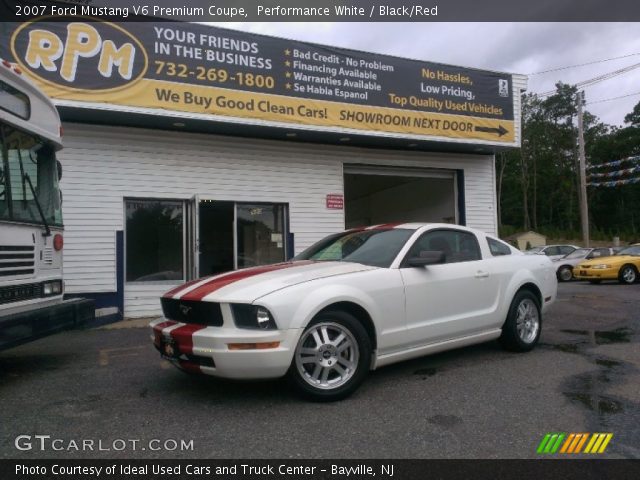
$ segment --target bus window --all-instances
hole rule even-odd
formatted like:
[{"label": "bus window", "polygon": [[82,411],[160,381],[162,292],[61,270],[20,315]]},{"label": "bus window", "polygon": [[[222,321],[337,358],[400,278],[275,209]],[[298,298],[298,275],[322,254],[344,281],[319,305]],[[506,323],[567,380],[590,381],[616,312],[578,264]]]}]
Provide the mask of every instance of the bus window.
[{"label": "bus window", "polygon": [[[3,146],[3,184],[0,190],[0,219],[32,223],[42,223],[34,197],[34,190],[47,222],[53,225],[62,225],[62,220],[58,182],[57,164],[53,149],[33,137],[6,125],[2,127],[1,138]],[[33,192],[29,184],[28,179],[32,182]]]}]

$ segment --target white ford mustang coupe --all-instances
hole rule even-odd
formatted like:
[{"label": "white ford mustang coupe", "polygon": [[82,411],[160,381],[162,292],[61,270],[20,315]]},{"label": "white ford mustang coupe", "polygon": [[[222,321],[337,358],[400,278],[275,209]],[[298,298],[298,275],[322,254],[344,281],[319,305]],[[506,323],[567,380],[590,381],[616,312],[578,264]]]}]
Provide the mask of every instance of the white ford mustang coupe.
[{"label": "white ford mustang coupe", "polygon": [[525,255],[499,240],[474,229],[448,224],[410,224],[389,224],[350,230],[326,237],[288,262],[234,271],[190,282],[169,291],[161,299],[164,317],[151,323],[154,344],[164,357],[185,371],[239,379],[275,378],[287,375],[298,390],[315,400],[334,400],[346,397],[356,389],[370,370],[406,359],[496,339],[507,349],[522,352],[533,349],[540,337],[543,314],[556,298],[557,280],[552,262],[545,256]]}]

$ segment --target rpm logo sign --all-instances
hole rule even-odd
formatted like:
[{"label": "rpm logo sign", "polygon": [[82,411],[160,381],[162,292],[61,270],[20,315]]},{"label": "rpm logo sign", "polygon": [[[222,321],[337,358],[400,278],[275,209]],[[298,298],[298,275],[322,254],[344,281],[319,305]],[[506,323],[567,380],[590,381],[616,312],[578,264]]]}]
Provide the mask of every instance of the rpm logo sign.
[{"label": "rpm logo sign", "polygon": [[141,42],[128,32],[119,26],[108,22],[80,21],[76,20],[71,22],[52,22],[36,21],[23,24],[12,34],[11,47],[14,58],[25,69],[44,82],[68,89],[92,91],[120,89],[140,79],[146,73],[148,62],[147,54]]}]

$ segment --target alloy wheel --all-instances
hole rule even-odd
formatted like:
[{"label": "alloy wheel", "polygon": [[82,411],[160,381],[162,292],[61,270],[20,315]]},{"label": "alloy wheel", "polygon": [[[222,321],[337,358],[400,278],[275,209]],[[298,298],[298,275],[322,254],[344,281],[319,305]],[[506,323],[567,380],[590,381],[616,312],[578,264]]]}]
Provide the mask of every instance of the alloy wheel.
[{"label": "alloy wheel", "polygon": [[360,355],[357,342],[351,332],[344,326],[333,322],[323,322],[314,325],[304,333],[298,344],[295,354],[296,368],[305,382],[316,388],[327,390],[338,388],[350,380],[356,372]]},{"label": "alloy wheel", "polygon": [[536,339],[540,325],[540,320],[537,308],[532,299],[526,298],[520,302],[517,309],[516,328],[518,335],[523,342],[528,344],[532,342]]}]

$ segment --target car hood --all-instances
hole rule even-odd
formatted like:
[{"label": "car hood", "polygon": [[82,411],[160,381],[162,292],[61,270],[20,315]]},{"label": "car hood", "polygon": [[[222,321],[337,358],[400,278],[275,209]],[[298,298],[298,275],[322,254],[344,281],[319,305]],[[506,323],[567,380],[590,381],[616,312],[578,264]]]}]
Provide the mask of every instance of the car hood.
[{"label": "car hood", "polygon": [[616,255],[612,256],[600,257],[581,262],[580,265],[588,266],[589,267],[595,265],[606,263],[612,265],[620,265],[624,263],[640,263],[640,257],[629,255]]},{"label": "car hood", "polygon": [[303,260],[243,269],[205,278],[187,283],[166,293],[163,297],[191,301],[231,302],[250,303],[263,296],[286,287],[323,278],[354,273],[378,268],[357,263],[325,261],[320,262]]}]

